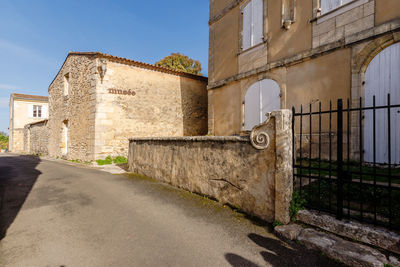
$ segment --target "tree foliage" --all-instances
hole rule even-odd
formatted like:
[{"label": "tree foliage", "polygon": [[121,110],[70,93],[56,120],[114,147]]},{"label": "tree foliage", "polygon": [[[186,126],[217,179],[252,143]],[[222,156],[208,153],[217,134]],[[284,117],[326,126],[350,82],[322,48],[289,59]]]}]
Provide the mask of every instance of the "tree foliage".
[{"label": "tree foliage", "polygon": [[189,57],[179,53],[173,53],[170,55],[155,63],[157,64],[154,65],[170,69],[172,70],[185,72],[197,75],[202,75],[201,73],[202,67],[200,61],[189,58]]},{"label": "tree foliage", "polygon": [[8,145],[9,139],[8,135],[4,132],[1,132],[0,130],[0,149],[8,149]]}]

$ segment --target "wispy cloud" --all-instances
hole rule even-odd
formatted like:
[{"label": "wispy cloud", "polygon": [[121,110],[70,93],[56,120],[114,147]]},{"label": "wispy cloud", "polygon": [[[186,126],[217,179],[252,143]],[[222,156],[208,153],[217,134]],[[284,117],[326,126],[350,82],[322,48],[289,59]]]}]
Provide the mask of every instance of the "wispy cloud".
[{"label": "wispy cloud", "polygon": [[5,97],[0,97],[0,108],[8,107],[9,105],[9,98]]},{"label": "wispy cloud", "polygon": [[13,42],[4,39],[0,39],[0,50],[2,50],[7,53],[17,54],[21,57],[25,58],[25,60],[32,61],[40,62],[46,64],[54,64],[54,62],[33,49],[29,48]]},{"label": "wispy cloud", "polygon": [[8,84],[0,84],[0,90],[15,90],[22,89],[18,86]]}]

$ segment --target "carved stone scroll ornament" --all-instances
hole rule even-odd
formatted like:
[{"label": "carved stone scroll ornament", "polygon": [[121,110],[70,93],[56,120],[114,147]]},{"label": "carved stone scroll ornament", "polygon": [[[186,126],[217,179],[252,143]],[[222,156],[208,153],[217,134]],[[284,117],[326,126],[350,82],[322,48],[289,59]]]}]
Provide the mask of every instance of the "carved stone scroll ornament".
[{"label": "carved stone scroll ornament", "polygon": [[258,125],[253,128],[250,135],[250,140],[253,147],[260,150],[267,149],[269,146],[270,142],[270,138],[266,131],[267,127],[267,123],[269,122],[271,116],[270,112],[266,114],[267,118],[266,121],[261,124]]}]

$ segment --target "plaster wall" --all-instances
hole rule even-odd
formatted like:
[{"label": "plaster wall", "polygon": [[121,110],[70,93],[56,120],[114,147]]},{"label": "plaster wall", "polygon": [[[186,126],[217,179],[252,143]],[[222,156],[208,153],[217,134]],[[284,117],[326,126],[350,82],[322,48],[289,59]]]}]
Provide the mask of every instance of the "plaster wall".
[{"label": "plaster wall", "polygon": [[375,23],[377,25],[379,25],[385,22],[387,22],[391,20],[399,18],[400,16],[399,12],[400,8],[400,1],[396,0],[376,0],[376,4]]},{"label": "plaster wall", "polygon": [[[48,102],[39,101],[16,99],[11,99],[10,108],[10,112],[13,114],[10,114],[10,125],[9,129],[10,131],[9,137],[10,135],[10,143],[9,147],[11,152],[19,153],[24,151],[24,138],[23,134],[24,126],[29,123],[36,122],[40,121],[47,118],[47,114],[43,114],[44,110],[48,110]],[[29,105],[39,105],[43,106],[42,111],[43,117],[39,118],[34,118],[29,115]]]}]

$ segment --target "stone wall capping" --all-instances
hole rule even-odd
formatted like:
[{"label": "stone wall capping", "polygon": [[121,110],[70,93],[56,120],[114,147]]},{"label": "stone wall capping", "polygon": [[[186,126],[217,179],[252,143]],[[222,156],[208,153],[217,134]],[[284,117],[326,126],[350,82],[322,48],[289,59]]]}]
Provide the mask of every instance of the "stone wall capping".
[{"label": "stone wall capping", "polygon": [[244,79],[274,69],[294,65],[304,61],[324,55],[328,53],[331,53],[339,49],[350,47],[353,45],[390,33],[397,36],[400,31],[400,19],[395,19],[385,23],[345,37],[337,41],[311,49],[302,52],[296,55],[266,64],[265,66],[249,71],[237,74],[219,81],[210,82],[207,88],[210,90],[216,89],[224,86],[230,83]]},{"label": "stone wall capping", "polygon": [[247,136],[186,136],[182,137],[138,137],[130,138],[129,141],[137,142],[156,141],[188,141],[200,141],[198,142],[205,141],[226,142],[250,142],[250,138]]}]

